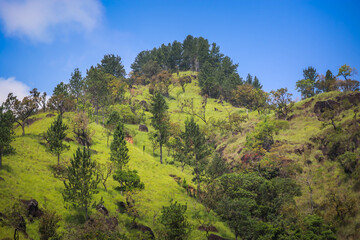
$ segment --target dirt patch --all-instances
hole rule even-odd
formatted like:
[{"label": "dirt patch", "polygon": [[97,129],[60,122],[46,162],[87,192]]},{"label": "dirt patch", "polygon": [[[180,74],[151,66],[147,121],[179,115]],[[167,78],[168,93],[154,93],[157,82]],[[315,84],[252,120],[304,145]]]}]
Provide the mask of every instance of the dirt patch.
[{"label": "dirt patch", "polygon": [[128,143],[133,144],[133,138],[131,136],[127,136],[126,138],[125,136],[125,139]]},{"label": "dirt patch", "polygon": [[314,108],[314,113],[318,116],[322,113],[323,113],[327,110],[334,110],[337,106],[341,105],[339,103],[333,100],[329,100],[325,101],[319,101],[315,103]]},{"label": "dirt patch", "polygon": [[134,228],[139,230],[144,233],[149,235],[149,239],[155,239],[155,236],[151,228],[142,224],[138,223],[135,223]]},{"label": "dirt patch", "polygon": [[208,236],[208,240],[227,240],[227,239],[220,236],[213,234],[211,234]]},{"label": "dirt patch", "polygon": [[216,227],[211,225],[209,226],[202,225],[198,227],[198,230],[202,231],[211,232],[218,232],[217,228]]},{"label": "dirt patch", "polygon": [[45,116],[47,117],[54,117],[55,115],[50,113]]}]

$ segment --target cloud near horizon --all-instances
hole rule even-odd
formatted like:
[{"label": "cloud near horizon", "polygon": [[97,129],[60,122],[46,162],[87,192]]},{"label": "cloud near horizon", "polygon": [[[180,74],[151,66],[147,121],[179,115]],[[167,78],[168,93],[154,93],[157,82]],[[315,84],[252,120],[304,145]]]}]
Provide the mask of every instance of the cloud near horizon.
[{"label": "cloud near horizon", "polygon": [[9,93],[11,93],[11,92],[20,100],[24,97],[28,95],[29,95],[30,87],[25,84],[21,82],[16,80],[15,77],[11,77],[7,79],[0,77],[0,105],[5,101]]},{"label": "cloud near horizon", "polygon": [[102,15],[102,6],[99,0],[0,0],[0,17],[2,20],[4,27],[5,33],[10,36],[24,36],[34,41],[45,42],[50,42],[54,38],[55,30],[59,30],[59,29],[67,31],[76,29],[76,30],[80,29],[88,32],[93,30],[99,23]]}]

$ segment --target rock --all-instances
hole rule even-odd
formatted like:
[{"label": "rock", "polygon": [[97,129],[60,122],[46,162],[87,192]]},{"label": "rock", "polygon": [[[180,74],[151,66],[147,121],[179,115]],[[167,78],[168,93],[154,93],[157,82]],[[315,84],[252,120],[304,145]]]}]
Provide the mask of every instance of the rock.
[{"label": "rock", "polygon": [[343,96],[338,96],[336,99],[338,102],[346,100],[351,104],[345,108],[348,109],[352,107],[350,106],[358,105],[360,102],[360,93],[353,93],[355,94],[351,94]]},{"label": "rock", "polygon": [[39,210],[38,203],[35,199],[30,199],[32,200],[21,200],[22,203],[26,206],[27,210],[27,216],[36,217],[40,217],[44,214],[43,213],[40,209]]},{"label": "rock", "polygon": [[102,204],[98,204],[96,208],[97,210],[98,211],[104,215],[108,215],[109,213],[105,206]]},{"label": "rock", "polygon": [[224,238],[223,238],[220,236],[214,234],[210,234],[208,237],[208,240],[228,240]]},{"label": "rock", "polygon": [[139,125],[139,131],[146,132],[148,132],[148,127],[145,125]]},{"label": "rock", "polygon": [[302,146],[294,150],[294,154],[295,153],[299,155],[303,154],[305,149],[304,148],[303,144]]},{"label": "rock", "polygon": [[52,117],[56,115],[50,113],[45,116],[47,117]]},{"label": "rock", "polygon": [[148,234],[150,239],[155,239],[155,236],[151,228],[147,226],[143,225],[139,223],[135,223],[134,228],[139,230],[143,232],[143,233],[147,233]]},{"label": "rock", "polygon": [[325,101],[319,101],[315,103],[314,108],[314,113],[316,113],[319,117],[320,115],[320,114],[325,112],[327,110],[332,110],[336,107],[340,105],[339,103],[333,100],[329,100]]},{"label": "rock", "polygon": [[5,179],[1,177],[0,176],[0,181],[5,181]]}]

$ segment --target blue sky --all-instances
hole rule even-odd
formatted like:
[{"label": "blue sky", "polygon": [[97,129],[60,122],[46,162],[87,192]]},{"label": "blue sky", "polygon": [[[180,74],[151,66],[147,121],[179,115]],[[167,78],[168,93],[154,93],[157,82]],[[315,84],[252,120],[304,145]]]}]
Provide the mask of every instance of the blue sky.
[{"label": "blue sky", "polygon": [[[182,41],[187,35],[202,36],[219,45],[223,53],[231,57],[235,63],[239,63],[238,72],[244,79],[248,73],[258,76],[266,91],[286,87],[296,96],[300,96],[295,90],[295,82],[302,78],[302,70],[309,65],[315,67],[319,73],[325,73],[328,68],[336,74],[339,67],[345,63],[360,70],[360,1],[351,1],[261,0],[246,1],[164,0],[141,1],[101,0],[0,0],[0,100],[4,99],[10,90],[20,97],[27,95],[27,91],[35,87],[50,94],[56,85],[61,81],[68,82],[71,72],[78,66],[84,75],[90,66],[99,63],[105,54],[113,53],[120,56],[128,73],[131,64],[139,51],[153,48],[175,40]],[[354,78],[359,80],[359,75]]]}]

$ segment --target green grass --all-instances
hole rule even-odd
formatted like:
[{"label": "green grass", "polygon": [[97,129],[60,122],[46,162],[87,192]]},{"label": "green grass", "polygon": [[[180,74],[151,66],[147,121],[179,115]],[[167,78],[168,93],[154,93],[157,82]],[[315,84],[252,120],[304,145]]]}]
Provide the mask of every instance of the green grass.
[{"label": "green grass", "polygon": [[[56,117],[46,117],[47,113],[43,113],[35,116],[38,120],[25,129],[26,135],[21,137],[21,127],[15,129],[16,137],[12,144],[17,153],[3,157],[4,168],[0,170],[0,176],[6,180],[0,182],[0,212],[11,206],[14,201],[33,198],[38,201],[40,207],[56,211],[61,217],[59,232],[64,232],[66,223],[77,222],[79,213],[74,209],[65,209],[61,192],[65,189],[63,182],[59,179],[54,177],[51,166],[57,164],[57,158],[49,153],[41,143],[41,137]],[[154,221],[154,215],[159,216],[163,205],[168,205],[171,199],[187,204],[188,208],[187,215],[194,229],[191,234],[190,239],[206,239],[205,233],[197,230],[199,223],[192,218],[196,210],[205,211],[203,206],[193,198],[188,196],[185,190],[176,183],[170,174],[177,175],[191,184],[191,167],[186,167],[183,173],[178,165],[160,164],[157,156],[158,150],[153,157],[151,144],[146,133],[138,131],[138,125],[127,125],[125,127],[133,133],[134,144],[128,143],[130,157],[129,168],[136,169],[145,185],[145,189],[135,196],[140,212],[139,221],[153,229],[157,228],[159,223]],[[110,177],[107,182],[108,192],[99,183],[99,193],[93,197],[96,201],[103,197],[104,204],[111,214],[116,215],[120,220],[120,224],[124,224],[130,218],[125,214],[117,213],[117,201],[125,201],[125,197],[113,188],[118,184]],[[109,162],[110,149],[106,145],[106,135],[102,126],[91,122],[90,127],[95,133],[91,149],[97,151],[91,158],[99,163]],[[209,98],[208,109],[209,116],[218,118],[227,116],[225,112],[215,112],[213,108],[229,107],[228,103],[223,106]],[[176,100],[169,100],[171,119],[182,124],[189,115],[182,113],[174,113],[176,108]],[[193,97],[196,104],[200,103],[199,88],[194,81],[186,87],[186,97]],[[233,235],[227,226],[215,216],[214,226],[219,230],[219,235],[233,239]],[[78,146],[77,142],[69,142],[70,149],[61,155],[61,163],[68,164]],[[38,220],[31,223],[27,221],[27,231],[31,239],[40,239],[37,232]],[[146,88],[138,87],[136,99],[149,101],[149,95]],[[6,227],[0,227],[0,238],[12,237],[13,229]],[[74,139],[71,132],[71,123],[74,113],[64,113],[64,120],[69,125],[68,136]],[[170,92],[171,97],[175,95],[181,88],[174,86]],[[171,159],[164,150],[165,161]],[[147,112],[147,124],[150,130],[152,129],[149,125],[149,116]],[[143,145],[147,147],[143,153]],[[128,237],[134,236],[128,233]]]}]

